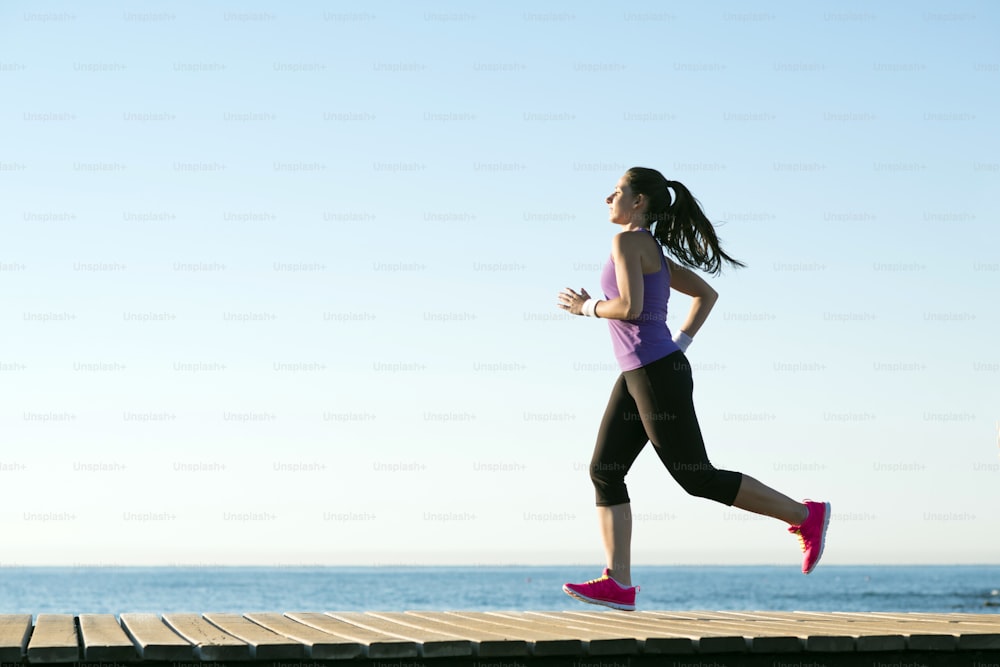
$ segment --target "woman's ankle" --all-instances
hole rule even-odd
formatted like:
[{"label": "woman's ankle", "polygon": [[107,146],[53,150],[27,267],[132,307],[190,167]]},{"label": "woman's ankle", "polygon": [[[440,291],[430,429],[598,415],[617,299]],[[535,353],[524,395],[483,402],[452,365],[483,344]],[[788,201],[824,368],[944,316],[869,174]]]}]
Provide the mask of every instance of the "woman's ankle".
[{"label": "woman's ankle", "polygon": [[632,587],[630,573],[626,573],[625,575],[620,575],[617,571],[609,569],[609,577],[611,578],[620,585],[626,588]]}]

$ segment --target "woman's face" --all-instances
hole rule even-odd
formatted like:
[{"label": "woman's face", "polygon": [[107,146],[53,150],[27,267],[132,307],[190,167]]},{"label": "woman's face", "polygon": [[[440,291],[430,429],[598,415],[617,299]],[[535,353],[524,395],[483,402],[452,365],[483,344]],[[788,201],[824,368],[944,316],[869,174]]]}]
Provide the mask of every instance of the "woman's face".
[{"label": "woman's face", "polygon": [[638,197],[634,194],[624,175],[618,182],[613,193],[606,198],[606,202],[609,206],[609,220],[615,224],[626,225],[631,222],[633,214],[638,211]]}]

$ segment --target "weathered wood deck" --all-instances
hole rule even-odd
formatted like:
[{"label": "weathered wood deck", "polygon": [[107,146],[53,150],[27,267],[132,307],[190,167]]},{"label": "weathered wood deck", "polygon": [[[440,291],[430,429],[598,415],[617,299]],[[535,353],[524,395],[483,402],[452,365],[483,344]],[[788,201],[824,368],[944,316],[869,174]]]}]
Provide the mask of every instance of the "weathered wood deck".
[{"label": "weathered wood deck", "polygon": [[322,663],[414,667],[427,666],[520,667],[537,666],[606,667],[764,665],[768,667],[830,665],[959,665],[1000,667],[1000,614],[975,614],[641,611],[633,613],[584,609],[571,612],[367,612],[211,613],[38,615],[0,614],[0,663],[97,663],[121,665],[131,663],[216,666],[251,661],[279,667],[305,667]]}]

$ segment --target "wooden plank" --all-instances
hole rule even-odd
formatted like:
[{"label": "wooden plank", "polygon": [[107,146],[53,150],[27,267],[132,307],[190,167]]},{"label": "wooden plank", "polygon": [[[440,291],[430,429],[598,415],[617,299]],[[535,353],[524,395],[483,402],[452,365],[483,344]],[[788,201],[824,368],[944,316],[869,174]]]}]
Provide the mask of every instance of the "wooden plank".
[{"label": "wooden plank", "polygon": [[163,615],[163,620],[181,636],[191,642],[194,646],[195,656],[202,660],[215,661],[238,661],[250,659],[250,648],[247,643],[223,631],[203,618],[201,615],[193,613],[172,613]]},{"label": "wooden plank", "polygon": [[[907,650],[930,651],[955,651],[958,644],[958,636],[952,633],[949,629],[918,622],[903,624],[893,624],[887,620],[882,622],[870,621],[868,628],[878,628],[879,632],[890,635],[895,634],[905,638]],[[828,612],[796,612],[799,616],[813,619],[829,627],[832,631],[836,631],[838,615]],[[852,632],[848,627],[839,631],[845,635]]]},{"label": "wooden plank", "polygon": [[[527,629],[522,625],[505,619],[492,616],[485,612],[450,612],[440,612],[441,617],[447,622],[463,627],[473,629],[481,628],[522,639],[528,644],[531,654],[538,657],[553,656],[581,656],[585,654],[585,643],[580,637],[567,635],[566,633],[550,633],[538,627]],[[420,616],[426,616],[436,612],[420,612],[412,611],[405,613]]]},{"label": "wooden plank", "polygon": [[604,628],[615,628],[633,635],[638,639],[641,651],[645,654],[691,654],[695,652],[700,637],[686,631],[668,627],[665,622],[639,618],[630,612],[608,610],[603,612],[563,612],[569,615],[597,622]]},{"label": "wooden plank", "polygon": [[364,656],[370,659],[414,658],[420,656],[420,647],[417,642],[361,628],[318,612],[291,612],[284,614],[291,619],[345,639],[357,642],[364,647]]},{"label": "wooden plank", "polygon": [[658,617],[671,620],[690,621],[702,621],[715,620],[721,617],[719,612],[692,610],[683,611],[673,610],[668,611],[652,610],[643,610],[635,612],[627,612],[638,616],[654,614]]},{"label": "wooden plank", "polygon": [[476,642],[455,635],[425,630],[393,621],[386,620],[365,612],[326,612],[328,616],[368,630],[402,638],[418,643],[421,656],[427,658],[461,657],[475,655],[477,647]]},{"label": "wooden plank", "polygon": [[444,612],[450,615],[461,615],[461,618],[470,619],[482,622],[495,624],[518,631],[525,632],[530,636],[536,632],[545,636],[566,639],[574,639],[578,641],[584,641],[580,634],[568,631],[564,628],[534,622],[524,616],[525,612],[515,612],[463,611],[461,612]]},{"label": "wooden plank", "polygon": [[477,656],[482,657],[525,657],[530,655],[528,642],[522,639],[512,637],[508,634],[480,628],[474,629],[463,628],[435,618],[419,617],[402,612],[369,612],[368,615],[421,630],[460,638],[472,642]]},{"label": "wooden plank", "polygon": [[621,633],[599,629],[586,633],[582,633],[577,629],[571,628],[562,623],[544,618],[537,618],[530,616],[528,612],[502,611],[481,612],[485,618],[531,632],[541,631],[554,636],[579,639],[584,642],[584,652],[588,652],[587,642],[598,640],[620,641],[623,637]]},{"label": "wooden plank", "polygon": [[1000,615],[960,614],[825,612],[694,612],[662,612],[657,614],[664,616],[700,619],[713,626],[728,616],[739,616],[752,624],[750,630],[759,632],[764,626],[757,624],[762,620],[781,622],[793,622],[799,634],[808,629],[807,650],[825,651],[831,649],[849,650],[848,638],[853,639],[857,651],[883,651],[920,650],[943,651],[966,650],[995,650],[1000,647]]},{"label": "wooden plank", "polygon": [[[632,625],[645,624],[650,630],[675,636],[686,637],[693,642],[695,651],[717,653],[739,653],[748,651],[748,643],[742,635],[735,635],[730,632],[709,630],[704,621],[700,623],[674,619],[667,623],[661,620],[651,621],[650,617],[635,616],[636,612],[621,612],[632,617],[628,622]],[[589,612],[596,615],[584,623],[583,629],[598,627],[608,627],[603,619],[604,614],[609,616],[619,612]],[[645,652],[652,653],[662,649],[651,650],[644,641],[642,647]],[[569,627],[580,628],[583,621],[575,621]],[[636,630],[626,630],[625,632],[635,635]]]},{"label": "wooden plank", "polygon": [[[672,637],[674,642],[683,641],[696,647],[706,633],[700,628],[711,628],[711,632],[731,646],[732,651],[741,652],[740,643],[727,638],[739,635],[743,637],[743,644],[754,652],[787,653],[799,652],[803,650],[803,638],[789,634],[786,627],[756,627],[749,631],[746,626],[737,622],[719,626],[719,621],[701,621],[694,630],[690,621],[670,620],[656,620],[626,612],[569,612],[574,615],[583,616],[605,624],[616,624],[633,630],[640,637],[644,639],[643,653],[664,653],[663,649],[658,646],[662,638]],[[710,647],[714,639],[706,643]]]},{"label": "wooden plank", "polygon": [[[893,624],[875,619],[866,614],[861,614],[854,618],[847,618],[834,613],[824,612],[754,612],[758,616],[777,619],[789,618],[794,622],[807,624],[811,628],[819,627],[829,634],[835,633],[853,637],[858,651],[901,651],[906,649],[909,633]],[[943,649],[952,644],[945,637],[940,645]]]},{"label": "wooden plank", "polygon": [[811,623],[807,620],[797,618],[791,619],[769,618],[755,613],[743,612],[718,612],[708,624],[716,629],[727,628],[743,633],[750,643],[753,651],[762,652],[769,650],[769,640],[776,642],[783,642],[791,639],[800,644],[800,650],[830,652],[851,652],[857,650],[857,637],[850,633],[839,631],[824,623]]},{"label": "wooden plank", "polygon": [[815,637],[817,629],[828,634],[836,633],[852,637],[855,642],[857,651],[866,652],[874,651],[880,652],[905,650],[906,637],[893,629],[877,622],[847,623],[837,618],[827,615],[802,613],[786,614],[770,612],[754,612],[757,617],[772,619],[779,623],[784,619],[789,622],[810,630]]},{"label": "wooden plank", "polygon": [[32,634],[28,644],[26,653],[29,663],[78,662],[80,658],[78,641],[75,620],[72,615],[43,613],[37,616]]},{"label": "wooden plank", "polygon": [[250,613],[245,615],[249,620],[278,634],[300,643],[304,648],[307,656],[315,660],[330,660],[351,659],[365,656],[365,646],[359,642],[334,635],[294,620],[280,613]]},{"label": "wooden plank", "polygon": [[[856,643],[854,637],[836,632],[831,632],[828,627],[820,625],[815,627],[799,626],[801,636],[804,642],[803,649],[809,652],[852,652],[856,650]],[[726,618],[720,614],[713,614],[714,618],[701,620],[701,624],[707,627],[715,627],[721,633],[726,626]],[[658,612],[648,612],[655,616]]]},{"label": "wooden plank", "polygon": [[179,635],[156,615],[151,613],[122,613],[120,617],[121,625],[133,642],[139,654],[143,660],[154,661],[188,661],[194,659],[194,645]]},{"label": "wooden plank", "polygon": [[903,622],[937,622],[956,623],[969,622],[979,624],[1000,625],[1000,615],[953,613],[898,612],[829,612],[833,615],[847,617],[890,619]]},{"label": "wooden plank", "polygon": [[[801,639],[805,645],[808,641],[809,634],[816,635],[835,633],[853,637],[856,651],[895,651],[904,650],[906,642],[903,636],[887,632],[885,627],[872,627],[867,624],[849,624],[832,619],[809,620],[809,617],[785,613],[776,614],[764,612],[723,612],[722,615],[746,622],[751,632],[756,633],[765,628],[784,631]],[[755,646],[758,641],[754,638]]]},{"label": "wooden plank", "polygon": [[863,625],[869,628],[878,628],[887,633],[895,633],[905,639],[907,649],[912,650],[939,651],[949,651],[979,648],[988,649],[992,647],[1000,646],[1000,625],[989,621],[976,624],[974,616],[950,614],[898,613],[857,613],[831,612],[820,615],[826,618],[844,619],[852,625]]},{"label": "wooden plank", "polygon": [[[954,635],[957,639],[958,650],[975,649],[985,650],[1000,648],[1000,616],[962,614],[890,613],[881,612],[867,615],[884,624],[890,622],[906,628],[918,628],[925,634],[931,631]],[[841,612],[834,612],[838,616],[849,616]],[[851,615],[852,620],[859,617]]]},{"label": "wooden plank", "polygon": [[78,619],[65,614],[40,614],[32,631],[31,615],[0,614],[0,661],[8,663],[129,662],[190,662],[194,657],[223,663],[250,659],[266,662],[313,660],[477,657],[483,659],[555,656],[570,658],[696,653],[751,653],[779,656],[798,651],[875,652],[905,658],[908,652],[939,651],[1000,651],[1000,615],[871,612],[653,611],[632,612],[579,610],[566,612],[522,611],[472,612],[340,612],[285,614],[169,614],[161,618],[152,614],[122,614],[120,625],[111,614],[81,614]]},{"label": "wooden plank", "polygon": [[20,662],[26,653],[26,649],[32,626],[32,614],[0,614],[0,662]]},{"label": "wooden plank", "polygon": [[82,641],[84,660],[110,662],[128,662],[138,660],[139,656],[137,648],[122,628],[114,615],[110,614],[82,614],[78,616],[80,637]]},{"label": "wooden plank", "polygon": [[[893,650],[902,651],[909,647],[924,650],[952,651],[957,647],[957,641],[946,633],[913,632],[915,626],[901,624],[887,620],[873,619],[862,620],[859,616],[857,620],[825,622],[833,628],[843,628],[843,632],[854,634],[857,638],[858,650],[871,650],[873,645],[882,650]],[[925,626],[924,630],[930,629]]]},{"label": "wooden plank", "polygon": [[586,628],[585,622],[576,622],[572,618],[558,613],[546,614],[542,612],[486,612],[490,615],[510,619],[524,624],[528,627],[539,627],[547,632],[564,633],[569,636],[580,636],[581,629],[586,630],[582,637],[586,642],[585,647],[586,653],[591,656],[608,655],[637,655],[640,649],[639,640],[628,633],[602,627],[598,623]]},{"label": "wooden plank", "polygon": [[305,655],[305,647],[299,642],[274,632],[251,621],[240,614],[222,613],[207,613],[203,615],[205,619],[225,632],[243,641],[248,645],[250,652],[250,657],[256,660],[269,660],[300,659]]},{"label": "wooden plank", "polygon": [[[821,633],[810,635],[802,630],[808,629],[803,626],[786,626],[782,624],[772,624],[768,626],[755,626],[759,635],[755,635],[753,628],[748,629],[742,625],[747,619],[738,619],[733,616],[733,612],[722,612],[702,610],[691,611],[664,611],[638,612],[675,622],[698,623],[693,632],[699,632],[698,628],[713,628],[718,638],[706,638],[701,647],[702,652],[717,642],[726,642],[731,650],[738,651],[738,642],[735,637],[742,636],[750,652],[797,652],[805,650],[813,650],[847,652],[856,650],[854,640],[849,638],[830,637]],[[691,625],[678,625],[677,627],[691,628]]]},{"label": "wooden plank", "polygon": [[717,615],[704,612],[682,613],[645,611],[636,613],[636,622],[645,622],[654,621],[667,631],[688,633],[692,637],[699,652],[737,653],[751,650],[751,643],[741,627],[734,631],[734,627],[716,623],[720,619]]}]

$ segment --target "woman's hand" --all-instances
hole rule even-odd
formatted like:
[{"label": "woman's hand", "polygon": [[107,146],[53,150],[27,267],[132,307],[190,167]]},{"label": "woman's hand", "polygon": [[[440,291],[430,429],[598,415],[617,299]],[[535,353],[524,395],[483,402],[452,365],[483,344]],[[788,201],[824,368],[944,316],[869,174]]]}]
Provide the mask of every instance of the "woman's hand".
[{"label": "woman's hand", "polygon": [[581,288],[581,293],[577,294],[573,289],[566,287],[558,296],[560,303],[556,305],[572,314],[577,315],[582,315],[582,307],[585,301],[591,298],[585,289]]}]

